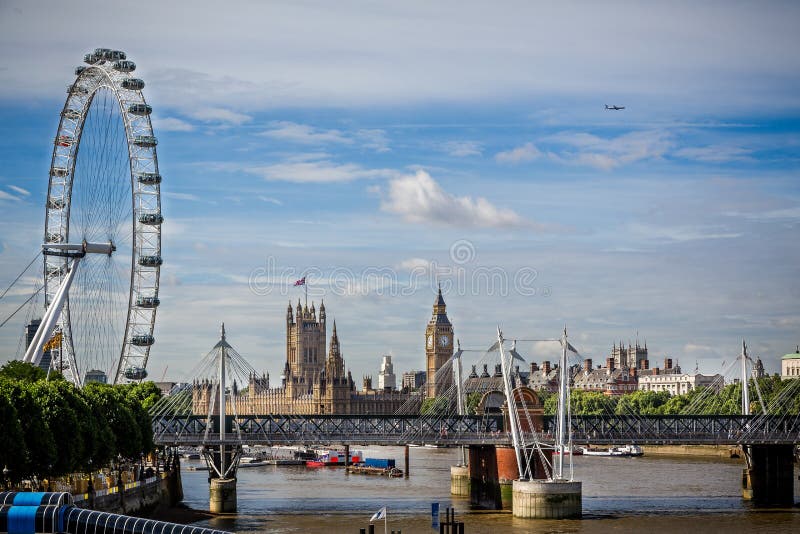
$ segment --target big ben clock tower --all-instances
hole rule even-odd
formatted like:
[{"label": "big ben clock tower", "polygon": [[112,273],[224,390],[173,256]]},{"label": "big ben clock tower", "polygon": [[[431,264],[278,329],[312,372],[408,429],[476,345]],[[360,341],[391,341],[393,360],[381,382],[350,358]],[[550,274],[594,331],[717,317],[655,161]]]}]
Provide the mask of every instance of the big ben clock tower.
[{"label": "big ben clock tower", "polygon": [[425,337],[427,367],[426,390],[428,398],[434,397],[447,390],[452,383],[452,374],[435,378],[436,372],[452,357],[454,350],[453,328],[446,314],[446,305],[439,285],[438,295],[434,304],[432,317],[427,326]]}]

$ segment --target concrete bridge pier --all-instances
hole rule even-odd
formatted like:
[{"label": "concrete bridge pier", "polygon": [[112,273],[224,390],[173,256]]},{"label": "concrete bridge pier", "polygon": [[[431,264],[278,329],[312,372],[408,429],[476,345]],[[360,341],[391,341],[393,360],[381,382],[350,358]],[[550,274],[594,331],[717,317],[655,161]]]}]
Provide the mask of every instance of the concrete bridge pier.
[{"label": "concrete bridge pier", "polygon": [[514,480],[513,485],[513,516],[522,518],[543,519],[555,519],[580,518],[582,514],[582,483],[574,481],[550,480]]},{"label": "concrete bridge pier", "polygon": [[217,448],[204,451],[209,468],[209,510],[213,513],[235,513],[237,509],[237,483],[236,474],[241,450],[238,446],[222,445]]},{"label": "concrete bridge pier", "polygon": [[450,467],[451,481],[451,495],[465,497],[470,497],[470,476],[469,467],[465,465],[455,465]]},{"label": "concrete bridge pier", "polygon": [[485,509],[496,510],[502,509],[502,503],[495,446],[491,445],[470,445],[469,450],[469,459],[468,463],[470,483],[470,501],[472,505]]},{"label": "concrete bridge pier", "polygon": [[[485,509],[498,510],[511,510],[514,500],[513,493],[514,481],[519,478],[519,469],[517,463],[515,451],[511,446],[470,446],[468,467],[469,479],[469,495],[471,504]],[[531,467],[535,479],[544,479],[547,475],[541,460],[537,455],[535,462]],[[451,470],[451,493],[455,494],[456,478],[463,472],[454,466]]]},{"label": "concrete bridge pier", "polygon": [[237,511],[236,478],[228,479],[212,478],[210,482],[210,487],[209,510],[213,513],[234,513]]},{"label": "concrete bridge pier", "polygon": [[794,445],[752,445],[745,448],[745,453],[749,458],[749,467],[743,470],[742,485],[743,499],[752,501],[755,505],[774,506],[794,506],[794,500],[793,474]]}]

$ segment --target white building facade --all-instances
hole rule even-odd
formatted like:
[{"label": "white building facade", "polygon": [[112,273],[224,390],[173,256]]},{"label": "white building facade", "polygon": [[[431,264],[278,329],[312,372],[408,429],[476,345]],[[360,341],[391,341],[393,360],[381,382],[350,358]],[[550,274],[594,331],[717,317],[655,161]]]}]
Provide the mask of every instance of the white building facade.
[{"label": "white building facade", "polygon": [[797,348],[795,353],[790,353],[783,356],[781,362],[781,380],[800,378],[800,346]]},{"label": "white building facade", "polygon": [[378,390],[396,390],[396,377],[393,371],[393,365],[391,361],[391,355],[384,355],[382,362],[380,372],[378,376]]},{"label": "white building facade", "polygon": [[723,377],[718,374],[713,375],[691,374],[686,373],[684,374],[663,374],[644,376],[639,376],[638,387],[639,390],[648,391],[666,391],[673,395],[677,395],[684,394],[698,387],[711,387],[719,389],[724,385]]}]

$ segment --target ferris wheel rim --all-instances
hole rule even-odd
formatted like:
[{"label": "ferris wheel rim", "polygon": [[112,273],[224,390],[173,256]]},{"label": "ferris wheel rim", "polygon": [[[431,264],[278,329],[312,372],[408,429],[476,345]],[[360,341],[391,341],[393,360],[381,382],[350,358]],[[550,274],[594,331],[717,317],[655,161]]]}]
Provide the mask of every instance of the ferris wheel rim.
[{"label": "ferris wheel rim", "polygon": [[[108,90],[116,102],[127,146],[127,175],[130,187],[130,273],[127,290],[127,306],[123,335],[107,375],[116,383],[120,382],[129,368],[145,372],[154,338],[155,317],[159,301],[161,254],[161,202],[157,152],[150,114],[152,110],[142,94],[143,82],[131,75],[136,65],[127,60],[124,53],[105,49],[99,49],[87,56],[88,67],[76,68],[76,78],[68,88],[68,94],[61,112],[50,165],[45,213],[44,243],[69,241],[72,218],[73,181],[84,128],[95,98],[101,90]],[[73,382],[80,386],[88,369],[81,369],[76,360],[70,307],[68,301],[59,326],[64,340],[60,350],[67,352]],[[45,307],[49,306],[48,295],[64,276],[65,261],[49,261],[46,255],[43,264],[43,281],[45,288]],[[143,174],[150,178],[142,181]]]}]

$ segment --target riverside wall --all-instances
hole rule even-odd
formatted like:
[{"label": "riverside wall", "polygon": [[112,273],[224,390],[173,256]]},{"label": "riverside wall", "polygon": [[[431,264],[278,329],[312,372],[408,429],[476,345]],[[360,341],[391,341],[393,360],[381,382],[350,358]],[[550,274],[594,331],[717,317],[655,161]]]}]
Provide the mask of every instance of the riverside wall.
[{"label": "riverside wall", "polygon": [[642,445],[645,456],[683,456],[706,457],[713,457],[727,459],[744,458],[743,452],[739,446],[721,445]]},{"label": "riverside wall", "polygon": [[125,515],[138,516],[148,515],[158,509],[171,507],[183,500],[183,496],[179,466],[166,472],[162,472],[140,481],[125,484],[121,483],[116,487],[74,495],[75,506],[88,509]]}]

